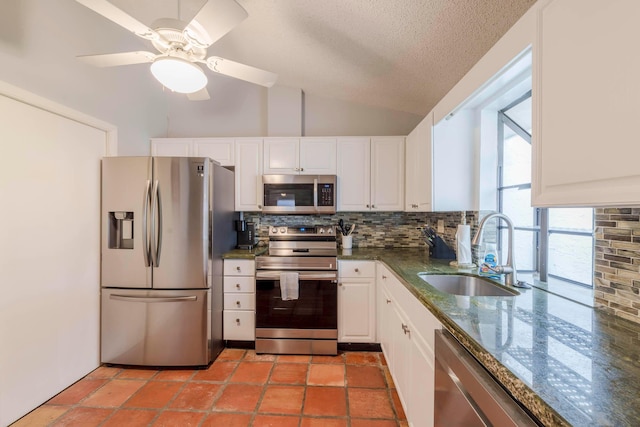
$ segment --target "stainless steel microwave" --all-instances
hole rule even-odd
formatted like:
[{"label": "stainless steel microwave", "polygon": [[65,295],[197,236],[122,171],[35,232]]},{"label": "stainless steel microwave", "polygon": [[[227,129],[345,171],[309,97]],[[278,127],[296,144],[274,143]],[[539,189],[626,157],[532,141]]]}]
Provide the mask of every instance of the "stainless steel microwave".
[{"label": "stainless steel microwave", "polygon": [[337,180],[335,175],[263,175],[263,213],[280,214],[332,214],[336,212],[336,184]]}]

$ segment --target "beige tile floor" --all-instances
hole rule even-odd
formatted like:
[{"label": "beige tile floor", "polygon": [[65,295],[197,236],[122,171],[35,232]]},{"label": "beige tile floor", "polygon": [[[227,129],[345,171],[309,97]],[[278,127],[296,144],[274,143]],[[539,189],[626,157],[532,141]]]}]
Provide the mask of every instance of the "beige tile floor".
[{"label": "beige tile floor", "polygon": [[207,370],[177,369],[137,369],[101,366],[12,425],[16,427],[33,426],[173,426],[259,427],[263,426],[296,427],[404,427],[408,425],[383,356],[375,352],[344,352],[336,356],[257,355],[253,350],[226,349]]}]

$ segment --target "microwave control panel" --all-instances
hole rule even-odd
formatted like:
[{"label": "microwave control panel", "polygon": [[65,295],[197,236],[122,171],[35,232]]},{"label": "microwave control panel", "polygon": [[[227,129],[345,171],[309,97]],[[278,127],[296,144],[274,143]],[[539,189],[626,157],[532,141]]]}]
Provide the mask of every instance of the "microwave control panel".
[{"label": "microwave control panel", "polygon": [[335,193],[334,188],[334,184],[324,183],[318,183],[318,206],[334,206]]}]

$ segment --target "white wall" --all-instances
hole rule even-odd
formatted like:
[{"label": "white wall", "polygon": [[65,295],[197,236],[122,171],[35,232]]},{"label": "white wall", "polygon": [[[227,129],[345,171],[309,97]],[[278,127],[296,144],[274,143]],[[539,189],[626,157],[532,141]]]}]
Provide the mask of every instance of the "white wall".
[{"label": "white wall", "polygon": [[415,114],[367,106],[339,100],[327,98],[304,92],[304,136],[345,136],[376,135],[380,136],[391,135],[408,135],[424,117]]},{"label": "white wall", "polygon": [[119,71],[119,67],[100,69],[83,64],[75,56],[83,54],[110,53],[120,51],[116,47],[127,47],[131,50],[148,49],[141,40],[74,1],[68,0],[2,0],[0,21],[0,80],[7,82],[118,126],[120,155],[132,155],[149,154],[149,137],[166,132],[167,96],[175,94],[164,94],[151,76],[147,65],[135,65],[126,78]]},{"label": "white wall", "polygon": [[40,104],[36,107],[0,95],[0,169],[0,222],[3,226],[0,232],[0,361],[0,425],[7,425],[44,402],[94,369],[99,365],[100,223],[100,158],[107,153],[107,132],[81,123],[84,117],[75,113],[72,120],[62,117],[69,110],[62,108],[53,113],[45,110],[51,103]]}]

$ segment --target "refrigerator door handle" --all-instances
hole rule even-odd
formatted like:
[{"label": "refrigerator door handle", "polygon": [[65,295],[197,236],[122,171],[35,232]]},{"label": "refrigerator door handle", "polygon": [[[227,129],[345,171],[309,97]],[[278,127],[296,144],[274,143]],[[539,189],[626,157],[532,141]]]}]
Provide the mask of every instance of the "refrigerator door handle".
[{"label": "refrigerator door handle", "polygon": [[162,246],[163,228],[163,216],[160,187],[158,182],[156,186],[156,196],[157,220],[157,233],[156,256],[155,254],[156,260],[155,264],[158,268],[160,263],[160,258]]},{"label": "refrigerator door handle", "polygon": [[175,302],[197,301],[197,296],[195,295],[190,296],[174,297],[156,297],[134,296],[130,296],[114,294],[110,294],[110,299],[114,300],[136,302],[154,303]]},{"label": "refrigerator door handle", "polygon": [[151,260],[153,267],[159,267],[159,261],[158,256],[159,254],[159,245],[160,241],[159,237],[159,229],[161,226],[161,218],[159,210],[159,181],[155,179],[153,187],[151,202],[151,239],[150,237],[151,245]]},{"label": "refrigerator door handle", "polygon": [[143,205],[142,226],[142,237],[143,251],[145,266],[147,267],[151,267],[150,251],[148,233],[148,214],[151,195],[150,193],[151,189],[151,181],[147,179],[144,201]]}]

